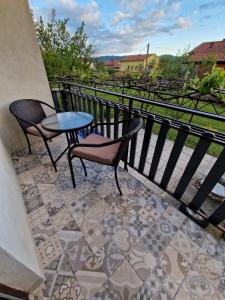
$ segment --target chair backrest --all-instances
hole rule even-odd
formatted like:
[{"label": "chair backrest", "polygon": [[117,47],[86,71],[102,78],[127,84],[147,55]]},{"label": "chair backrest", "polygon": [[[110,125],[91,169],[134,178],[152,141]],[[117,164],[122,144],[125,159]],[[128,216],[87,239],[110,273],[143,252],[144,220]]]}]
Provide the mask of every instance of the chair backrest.
[{"label": "chair backrest", "polygon": [[43,109],[40,101],[32,99],[23,99],[21,100],[17,100],[11,103],[9,107],[10,112],[15,116],[20,125],[24,130],[31,125],[25,121],[31,122],[37,124],[41,122],[46,116],[46,115]]},{"label": "chair backrest", "polygon": [[120,162],[118,161],[122,158],[126,151],[129,144],[129,142],[138,132],[143,126],[143,119],[141,118],[132,118],[132,119],[124,121],[123,124],[122,134],[120,147],[119,148],[118,153],[115,159],[115,161]]}]

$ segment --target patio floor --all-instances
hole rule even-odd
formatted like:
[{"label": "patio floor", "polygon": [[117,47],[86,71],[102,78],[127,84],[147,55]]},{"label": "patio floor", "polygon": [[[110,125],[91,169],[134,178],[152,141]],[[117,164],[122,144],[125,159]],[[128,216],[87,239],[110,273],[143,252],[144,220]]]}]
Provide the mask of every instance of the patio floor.
[{"label": "patio floor", "polygon": [[[109,167],[89,162],[86,162],[88,177],[85,177],[79,160],[74,159],[77,188],[73,190],[66,155],[58,162],[58,173],[54,172],[44,146],[40,143],[36,143],[33,148],[33,154],[29,155],[27,149],[13,154],[13,160],[23,194],[27,213],[36,246],[45,270],[46,282],[42,287],[38,299],[90,299],[94,300],[145,299],[225,299],[225,245],[220,241],[215,240],[211,235],[190,220],[177,210],[179,203],[170,197],[159,197],[153,184],[147,186],[136,178],[132,174],[121,169],[119,173],[119,179],[124,196],[119,196],[115,184],[113,170]],[[54,155],[58,154],[64,146],[63,139],[59,137],[53,141],[50,145]]]}]

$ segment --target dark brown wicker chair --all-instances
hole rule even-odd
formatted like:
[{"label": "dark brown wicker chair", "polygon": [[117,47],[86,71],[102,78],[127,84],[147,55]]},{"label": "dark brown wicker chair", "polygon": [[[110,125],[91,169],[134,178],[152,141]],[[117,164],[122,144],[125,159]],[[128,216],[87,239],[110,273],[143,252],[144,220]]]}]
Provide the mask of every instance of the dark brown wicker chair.
[{"label": "dark brown wicker chair", "polygon": [[[90,135],[89,135],[78,144],[73,145],[69,150],[68,154],[68,158],[73,186],[74,188],[76,187],[75,182],[74,173],[72,163],[72,158],[76,157],[80,158],[86,177],[87,175],[86,168],[84,163],[82,159],[96,162],[107,165],[110,165],[114,167],[116,184],[119,191],[120,195],[122,195],[118,180],[117,173],[117,168],[119,163],[126,151],[130,140],[136,135],[143,125],[143,119],[134,118],[132,119],[115,123],[98,123],[91,127]],[[121,137],[117,139],[113,140],[109,138],[104,137],[97,134],[93,134],[94,129],[98,126],[105,126],[103,125],[114,126],[119,124],[122,123],[123,127],[123,132]]]},{"label": "dark brown wicker chair", "polygon": [[28,144],[29,150],[30,155],[31,153],[31,145],[28,137],[29,133],[31,135],[42,137],[55,170],[57,171],[55,162],[52,156],[50,149],[48,145],[48,141],[55,137],[59,135],[60,133],[49,132],[43,129],[41,125],[41,121],[47,116],[43,109],[42,104],[52,109],[57,112],[61,112],[59,110],[42,101],[31,99],[23,99],[21,100],[16,100],[10,104],[9,109],[11,113],[17,120],[25,135]]}]

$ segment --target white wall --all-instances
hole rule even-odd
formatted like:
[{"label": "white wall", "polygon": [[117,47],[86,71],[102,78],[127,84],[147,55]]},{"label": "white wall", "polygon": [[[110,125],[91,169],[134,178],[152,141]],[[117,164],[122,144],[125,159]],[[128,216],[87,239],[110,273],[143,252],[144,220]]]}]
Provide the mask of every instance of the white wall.
[{"label": "white wall", "polygon": [[0,243],[0,283],[22,290],[28,291],[43,278],[42,269],[41,265],[39,261],[29,226],[20,187],[11,160],[7,151],[0,140],[0,155],[1,159],[0,168]]},{"label": "white wall", "polygon": [[25,139],[19,127],[13,117],[9,114],[8,109],[9,104],[14,100],[28,98],[39,99],[52,104],[52,99],[40,51],[36,41],[33,23],[28,4],[26,0],[0,0],[0,135],[3,140],[5,145],[10,149],[20,148],[25,145]]},{"label": "white wall", "polygon": [[28,4],[26,0],[0,0],[0,283],[22,290],[28,291],[43,279],[42,267],[39,261],[33,241],[29,226],[21,192],[13,166],[10,157],[9,152],[18,148],[22,148],[26,143],[22,132],[16,121],[10,114],[8,110],[9,104],[16,99],[30,98],[39,99],[52,104],[52,99],[44,67],[39,48],[36,42],[33,23]]}]

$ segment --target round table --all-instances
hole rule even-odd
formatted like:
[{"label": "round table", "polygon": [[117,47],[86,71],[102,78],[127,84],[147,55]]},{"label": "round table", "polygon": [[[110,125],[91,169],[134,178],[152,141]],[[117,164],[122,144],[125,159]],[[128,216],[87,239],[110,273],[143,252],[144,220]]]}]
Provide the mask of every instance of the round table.
[{"label": "round table", "polygon": [[63,155],[69,148],[71,143],[79,143],[79,141],[77,135],[77,131],[85,128],[92,124],[94,120],[94,117],[90,114],[83,112],[61,112],[63,113],[59,113],[52,115],[51,115],[42,120],[41,125],[45,130],[52,132],[62,133],[66,133],[66,134],[68,145],[58,157],[54,162],[56,163]]},{"label": "round table", "polygon": [[46,130],[51,132],[66,133],[72,132],[83,129],[87,127],[93,123],[94,119],[94,117],[90,114],[83,112],[61,112],[63,113],[59,113],[46,117],[41,123],[42,127]]}]

